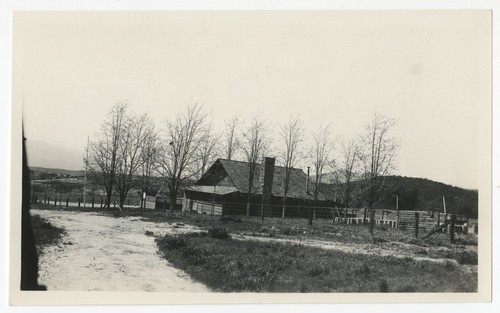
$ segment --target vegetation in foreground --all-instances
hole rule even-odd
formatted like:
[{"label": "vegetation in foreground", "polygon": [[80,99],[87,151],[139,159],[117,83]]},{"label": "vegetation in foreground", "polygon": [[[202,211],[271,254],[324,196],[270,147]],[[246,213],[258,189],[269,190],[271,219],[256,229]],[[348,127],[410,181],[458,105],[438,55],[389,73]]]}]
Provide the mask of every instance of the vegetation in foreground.
[{"label": "vegetation in foreground", "polygon": [[442,263],[423,261],[416,261],[412,258],[399,258],[391,256],[380,256],[346,253],[297,245],[235,240],[223,229],[212,229],[207,232],[186,234],[177,236],[168,235],[156,239],[161,255],[176,267],[185,271],[195,279],[204,283],[215,291],[224,292],[475,292],[477,287],[477,275],[461,270],[459,265],[450,261]]},{"label": "vegetation in foreground", "polygon": [[50,223],[45,219],[36,214],[31,216],[34,237],[37,250],[39,256],[43,251],[44,247],[57,244],[62,238],[65,232],[64,229],[56,227]]},{"label": "vegetation in foreground", "polygon": [[414,232],[390,228],[384,226],[376,227],[373,235],[369,233],[368,228],[364,225],[333,224],[331,220],[325,219],[315,219],[311,227],[306,219],[288,218],[265,218],[262,223],[260,217],[234,216],[216,216],[200,214],[187,214],[179,212],[170,213],[154,210],[147,210],[143,212],[139,209],[127,209],[122,211],[110,209],[108,210],[72,207],[68,209],[42,205],[37,205],[33,207],[39,209],[82,211],[82,212],[97,212],[117,218],[124,218],[132,216],[139,217],[144,221],[159,223],[182,223],[196,226],[204,230],[215,228],[225,228],[231,233],[235,234],[259,237],[286,238],[299,240],[308,239],[313,239],[350,244],[370,244],[375,249],[390,249],[421,257],[454,259],[461,264],[477,265],[477,236],[472,234],[455,234],[455,244],[449,243],[449,235],[445,233],[437,233],[428,238],[423,239],[426,233],[421,231],[419,239],[414,238]]}]

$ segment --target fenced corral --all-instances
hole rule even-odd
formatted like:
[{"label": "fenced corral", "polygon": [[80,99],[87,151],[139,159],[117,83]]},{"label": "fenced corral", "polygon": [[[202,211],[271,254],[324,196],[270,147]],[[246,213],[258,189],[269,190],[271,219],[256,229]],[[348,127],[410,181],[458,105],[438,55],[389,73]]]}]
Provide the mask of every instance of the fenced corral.
[{"label": "fenced corral", "polygon": [[[98,194],[98,195],[87,194],[84,199],[83,194],[67,193],[33,193],[31,199],[32,203],[47,205],[58,207],[76,207],[99,208],[104,208],[107,196]],[[141,204],[141,200],[140,196],[131,195],[125,200],[124,207],[139,207]],[[119,205],[119,196],[112,196],[110,204],[111,208],[117,208]]]},{"label": "fenced corral", "polygon": [[[156,197],[155,202],[155,207],[153,207],[157,210],[169,210],[170,208],[170,199],[167,197]],[[176,201],[176,206],[175,204],[174,210],[181,210],[183,206],[184,199],[179,197],[178,197]]]},{"label": "fenced corral", "polygon": [[417,226],[420,231],[429,232],[444,224],[448,225],[440,231],[446,232],[450,232],[452,216],[455,216],[454,227],[454,232],[459,232],[466,233],[470,232],[477,233],[477,223],[470,224],[467,216],[455,214],[446,214],[438,212],[420,211],[398,211],[397,227],[405,231],[405,229],[414,231]]}]

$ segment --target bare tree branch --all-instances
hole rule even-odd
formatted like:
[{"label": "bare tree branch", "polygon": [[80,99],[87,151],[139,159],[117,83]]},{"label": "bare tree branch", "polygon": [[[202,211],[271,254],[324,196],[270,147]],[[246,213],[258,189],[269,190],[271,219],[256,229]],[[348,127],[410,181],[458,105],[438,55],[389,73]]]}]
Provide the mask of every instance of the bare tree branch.
[{"label": "bare tree branch", "polygon": [[104,188],[106,192],[106,200],[105,207],[110,207],[111,199],[116,182],[117,169],[118,165],[118,156],[123,134],[123,129],[126,122],[126,113],[128,106],[126,103],[117,103],[109,112],[107,120],[102,123],[100,132],[96,135],[95,139],[91,141],[89,148],[89,158],[88,162],[89,170],[89,177],[95,184]]},{"label": "bare tree branch", "polygon": [[159,172],[165,179],[169,190],[170,202],[170,211],[172,211],[177,201],[177,193],[185,181],[196,176],[201,169],[197,166],[200,160],[198,150],[201,145],[204,138],[203,133],[207,116],[202,105],[195,103],[188,106],[186,111],[178,114],[174,120],[167,120],[165,123],[165,131],[166,135],[163,139],[161,156],[158,163],[158,167]]},{"label": "bare tree branch", "polygon": [[225,147],[225,155],[228,160],[231,160],[240,147],[240,139],[237,126],[239,125],[240,121],[239,116],[235,115],[230,119],[226,121],[226,128],[224,133]]},{"label": "bare tree branch", "polygon": [[253,118],[250,124],[243,135],[242,146],[242,150],[243,152],[249,167],[247,205],[246,215],[250,215],[250,201],[252,196],[257,190],[259,186],[255,186],[255,181],[256,169],[258,162],[263,156],[270,143],[270,139],[267,133],[267,127],[265,126],[265,122],[259,114],[256,114]]},{"label": "bare tree branch", "polygon": [[374,222],[374,212],[373,207],[379,200],[380,195],[384,187],[385,180],[385,176],[389,174],[395,167],[395,161],[398,148],[398,143],[396,139],[390,135],[390,132],[395,125],[395,120],[379,114],[375,112],[372,119],[365,127],[365,133],[361,138],[361,148],[359,156],[364,168],[364,180],[367,184],[366,191],[366,195],[367,209],[370,213],[370,233],[373,233]]},{"label": "bare tree branch", "polygon": [[313,144],[310,150],[310,156],[312,159],[314,175],[313,188],[314,203],[313,208],[313,214],[312,216],[309,208],[309,225],[312,225],[312,219],[316,209],[316,202],[318,199],[320,191],[320,186],[322,182],[323,176],[326,170],[333,167],[334,160],[332,155],[334,143],[331,138],[330,125],[325,126],[319,126],[316,132],[313,132],[312,136]]},{"label": "bare tree branch", "polygon": [[283,185],[283,197],[282,218],[285,218],[286,202],[287,196],[290,186],[290,180],[292,169],[296,164],[300,156],[299,145],[302,143],[304,130],[303,122],[297,117],[290,116],[288,121],[284,124],[280,126],[280,132],[281,146],[280,158],[283,162],[283,166],[285,169],[285,175]]}]

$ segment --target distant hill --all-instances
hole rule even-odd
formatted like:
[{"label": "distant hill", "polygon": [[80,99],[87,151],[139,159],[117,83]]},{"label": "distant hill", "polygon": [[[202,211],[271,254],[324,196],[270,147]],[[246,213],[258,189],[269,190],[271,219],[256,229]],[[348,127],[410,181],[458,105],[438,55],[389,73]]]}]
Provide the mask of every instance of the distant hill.
[{"label": "distant hill", "polygon": [[[445,196],[447,212],[461,214],[465,214],[472,218],[476,218],[478,213],[478,191],[465,189],[430,180],[429,179],[399,176],[385,176],[385,187],[382,193],[381,200],[376,204],[375,208],[395,209],[396,205],[396,196],[398,196],[399,205],[399,209],[404,210],[438,210],[443,211],[443,204],[442,197]],[[332,185],[325,185],[322,188],[329,194],[335,193],[336,188]],[[352,206],[363,207],[362,197],[359,197]],[[364,182],[358,181],[353,183],[354,187],[359,190]]]},{"label": "distant hill", "polygon": [[54,178],[77,177],[83,177],[85,172],[86,171],[80,170],[71,170],[56,168],[52,168],[38,167],[33,166],[29,167],[31,174],[31,179],[47,179]]}]

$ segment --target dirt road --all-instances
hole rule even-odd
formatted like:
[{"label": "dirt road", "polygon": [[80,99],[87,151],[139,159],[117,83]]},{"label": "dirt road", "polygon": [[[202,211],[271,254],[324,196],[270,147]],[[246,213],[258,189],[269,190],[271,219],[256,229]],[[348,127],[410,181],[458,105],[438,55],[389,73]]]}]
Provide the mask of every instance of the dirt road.
[{"label": "dirt road", "polygon": [[37,214],[47,219],[54,225],[66,229],[66,234],[59,245],[46,248],[40,260],[39,282],[47,286],[48,290],[77,291],[157,291],[180,292],[210,292],[208,288],[202,284],[194,281],[185,273],[173,267],[157,254],[157,248],[153,237],[144,235],[147,230],[157,234],[191,232],[197,230],[191,226],[178,226],[165,223],[157,223],[145,222],[136,217],[122,218],[115,218],[94,213],[41,210],[32,210],[32,214]]}]

